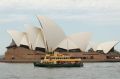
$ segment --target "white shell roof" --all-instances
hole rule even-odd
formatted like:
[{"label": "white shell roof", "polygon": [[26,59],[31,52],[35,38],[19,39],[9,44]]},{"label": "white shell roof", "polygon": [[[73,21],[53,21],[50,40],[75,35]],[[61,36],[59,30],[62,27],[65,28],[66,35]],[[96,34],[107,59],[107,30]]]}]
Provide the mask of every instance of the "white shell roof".
[{"label": "white shell roof", "polygon": [[81,51],[85,51],[85,49],[86,49],[89,42],[90,41],[91,33],[87,32],[85,32],[74,34],[70,36],[67,39],[65,34],[64,32],[58,25],[48,18],[47,18],[43,16],[38,16],[38,19],[41,25],[41,28],[35,27],[28,26],[30,27],[28,28],[27,29],[26,33],[22,32],[20,32],[12,30],[13,31],[8,31],[8,32],[11,36],[12,38],[15,42],[17,46],[20,46],[20,44],[26,45],[30,47],[31,49],[35,49],[37,47],[46,48],[47,51],[51,52],[55,50],[57,46],[65,49],[80,49]]},{"label": "white shell roof", "polygon": [[43,16],[38,16],[38,19],[41,25],[43,31],[44,37],[44,38],[46,41],[45,42],[47,43],[48,51],[50,52],[54,50],[55,50],[56,46],[62,41],[64,40],[66,36],[63,30],[55,23],[50,19]]},{"label": "white shell roof", "polygon": [[24,35],[24,33],[18,31],[12,30],[8,30],[7,32],[9,33],[16,44],[18,46],[20,46],[20,41],[21,43],[22,38]]},{"label": "white shell roof", "polygon": [[35,27],[30,26],[28,27],[27,28],[26,33],[27,33],[30,45],[33,46],[34,46],[35,40],[37,37],[38,33],[36,29],[35,28]]},{"label": "white shell roof", "polygon": [[103,50],[104,53],[108,53],[111,49],[119,43],[119,41],[112,41],[108,42],[105,42],[98,45],[96,50]]},{"label": "white shell roof", "polygon": [[40,34],[39,34],[37,38],[36,39],[35,46],[33,47],[35,50],[36,47],[45,48],[45,46]]},{"label": "white shell roof", "polygon": [[69,37],[79,48],[81,51],[85,51],[89,43],[91,37],[91,33],[87,32],[80,32],[82,33],[77,33],[70,36]]},{"label": "white shell roof", "polygon": [[35,49],[37,47],[45,48],[45,45],[42,32],[41,28],[35,27],[29,27],[28,29],[27,27],[27,32],[30,43],[32,45],[32,49]]},{"label": "white shell roof", "polygon": [[94,42],[89,42],[88,46],[86,50],[87,51],[92,48],[95,52],[96,50],[96,49],[98,45],[99,44],[97,44]]},{"label": "white shell roof", "polygon": [[79,47],[72,41],[68,38],[65,39],[56,47],[61,48],[68,50],[73,49],[78,49]]},{"label": "white shell roof", "polygon": [[26,45],[30,47],[28,38],[26,33],[24,32],[19,32],[14,30],[11,30],[7,31],[11,36],[17,46],[20,46],[22,43],[22,45]]},{"label": "white shell roof", "polygon": [[26,33],[24,32],[23,31],[24,34],[20,43],[20,45],[25,45],[30,47],[29,41]]},{"label": "white shell roof", "polygon": [[[34,28],[36,29],[38,33],[37,36],[37,37],[34,44],[34,49],[37,47],[46,48],[45,45],[43,34],[41,29],[39,28]],[[39,30],[37,30],[37,29],[38,29]]]}]

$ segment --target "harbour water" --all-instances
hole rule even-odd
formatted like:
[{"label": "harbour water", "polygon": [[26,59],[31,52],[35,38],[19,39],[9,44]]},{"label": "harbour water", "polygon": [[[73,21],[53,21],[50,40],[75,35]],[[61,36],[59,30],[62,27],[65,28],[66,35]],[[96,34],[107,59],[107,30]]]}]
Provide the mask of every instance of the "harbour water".
[{"label": "harbour water", "polygon": [[85,62],[84,67],[78,68],[37,68],[32,65],[34,64],[16,64],[4,63],[0,63],[0,79],[120,79],[120,63],[86,63]]}]

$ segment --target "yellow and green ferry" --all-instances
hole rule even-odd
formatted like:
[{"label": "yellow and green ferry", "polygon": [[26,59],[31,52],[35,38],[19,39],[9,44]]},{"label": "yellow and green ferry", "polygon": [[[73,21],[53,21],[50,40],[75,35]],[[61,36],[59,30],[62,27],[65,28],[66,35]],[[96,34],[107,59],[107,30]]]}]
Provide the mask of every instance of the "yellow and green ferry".
[{"label": "yellow and green ferry", "polygon": [[34,66],[39,67],[83,67],[83,63],[80,58],[73,58],[67,55],[64,55],[59,53],[56,53],[52,54],[46,54],[43,60],[42,58],[40,61],[34,62]]}]

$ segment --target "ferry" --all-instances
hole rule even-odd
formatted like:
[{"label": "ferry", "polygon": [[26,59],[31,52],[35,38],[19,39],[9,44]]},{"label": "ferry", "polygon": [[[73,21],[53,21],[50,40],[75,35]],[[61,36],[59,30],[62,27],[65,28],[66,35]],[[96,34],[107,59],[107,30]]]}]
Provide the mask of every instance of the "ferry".
[{"label": "ferry", "polygon": [[36,62],[34,62],[34,66],[37,67],[83,67],[83,63],[80,58],[73,58],[67,55],[64,55],[59,53],[56,53],[52,54],[46,54],[43,60],[42,58],[40,61]]}]

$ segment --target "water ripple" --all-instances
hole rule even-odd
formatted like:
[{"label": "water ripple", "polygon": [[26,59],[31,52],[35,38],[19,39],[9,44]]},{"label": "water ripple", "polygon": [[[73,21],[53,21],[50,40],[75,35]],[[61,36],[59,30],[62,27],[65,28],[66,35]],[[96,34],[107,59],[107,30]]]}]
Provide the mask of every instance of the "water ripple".
[{"label": "water ripple", "polygon": [[120,68],[120,63],[84,63],[84,67],[80,68],[36,68],[32,65],[34,64],[14,64],[0,63],[0,79],[120,79],[120,70],[119,66]]}]

